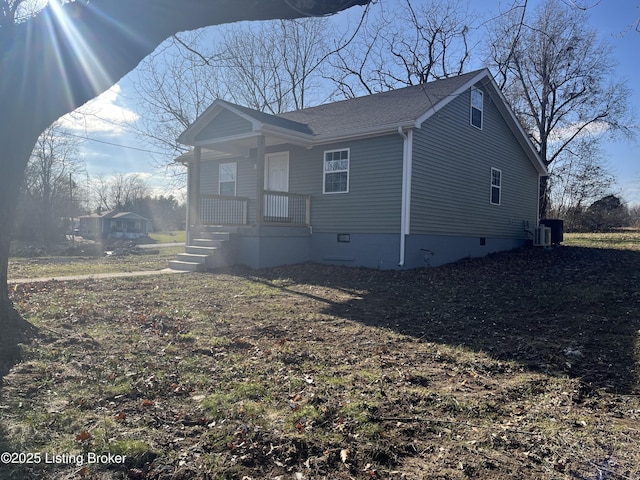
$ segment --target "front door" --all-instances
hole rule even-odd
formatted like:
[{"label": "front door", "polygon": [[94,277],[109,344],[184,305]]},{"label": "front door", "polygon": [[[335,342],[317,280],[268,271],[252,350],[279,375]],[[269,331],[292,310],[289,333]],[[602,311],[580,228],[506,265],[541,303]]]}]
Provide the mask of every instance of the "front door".
[{"label": "front door", "polygon": [[268,192],[288,192],[289,188],[289,156],[288,152],[279,152],[281,153],[267,154],[265,157],[265,182],[264,187],[267,192],[265,195],[265,216],[267,220],[276,222],[288,220],[288,209],[289,205],[287,196]]}]

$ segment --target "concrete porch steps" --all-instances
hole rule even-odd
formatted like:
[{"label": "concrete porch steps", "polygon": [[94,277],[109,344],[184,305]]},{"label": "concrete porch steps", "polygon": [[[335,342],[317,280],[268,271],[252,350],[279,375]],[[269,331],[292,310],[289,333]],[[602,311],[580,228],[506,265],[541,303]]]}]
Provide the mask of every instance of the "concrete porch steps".
[{"label": "concrete porch steps", "polygon": [[185,247],[185,253],[179,254],[176,259],[169,262],[169,268],[180,271],[197,272],[205,271],[230,265],[230,234],[227,232],[198,232],[198,238],[191,239],[191,244]]},{"label": "concrete porch steps", "polygon": [[179,271],[194,272],[199,272],[206,271],[206,266],[207,265],[188,261],[175,260],[171,260],[169,263],[169,268],[173,270]]}]

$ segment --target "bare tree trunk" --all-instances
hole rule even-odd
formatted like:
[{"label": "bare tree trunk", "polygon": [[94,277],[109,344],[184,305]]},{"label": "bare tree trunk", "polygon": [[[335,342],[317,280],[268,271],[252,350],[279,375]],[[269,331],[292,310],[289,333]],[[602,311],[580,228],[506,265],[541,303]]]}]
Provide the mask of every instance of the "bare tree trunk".
[{"label": "bare tree trunk", "polygon": [[[3,172],[0,176],[0,379],[19,358],[19,351],[18,344],[32,328],[15,310],[9,296],[7,280],[9,251],[11,239],[12,226],[23,174],[32,148],[35,143],[35,139],[31,142],[23,136],[25,143],[11,142],[9,136],[11,131],[1,131],[0,136],[0,144]],[[16,159],[10,162],[5,159]]]}]

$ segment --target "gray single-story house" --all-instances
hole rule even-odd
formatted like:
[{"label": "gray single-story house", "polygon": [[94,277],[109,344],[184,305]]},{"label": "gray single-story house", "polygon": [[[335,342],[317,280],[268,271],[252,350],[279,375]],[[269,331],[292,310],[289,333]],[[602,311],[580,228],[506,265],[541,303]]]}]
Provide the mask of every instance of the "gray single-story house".
[{"label": "gray single-story house", "polygon": [[187,253],[171,264],[175,268],[189,268],[198,262],[209,267],[234,263],[260,268],[308,261],[389,269],[436,266],[460,259],[518,247],[532,240],[538,221],[539,182],[548,172],[487,68],[434,82],[275,115],[268,114],[221,100],[216,100],[178,139],[193,149],[176,160],[188,165],[188,230]]},{"label": "gray single-story house", "polygon": [[125,212],[114,210],[111,211],[89,215],[79,217],[79,234],[86,238],[117,239],[133,239],[147,236],[151,228],[151,222],[147,219],[133,212]]}]

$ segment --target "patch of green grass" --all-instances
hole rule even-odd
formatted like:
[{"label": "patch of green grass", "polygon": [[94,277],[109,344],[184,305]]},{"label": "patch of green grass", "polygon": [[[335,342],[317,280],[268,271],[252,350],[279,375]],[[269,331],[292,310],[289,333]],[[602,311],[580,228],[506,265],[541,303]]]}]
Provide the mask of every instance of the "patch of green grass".
[{"label": "patch of green grass", "polygon": [[93,275],[97,274],[157,270],[167,268],[169,260],[174,260],[177,254],[184,252],[184,247],[163,247],[156,253],[141,255],[135,255],[100,257],[80,257],[68,256],[25,258],[10,258],[8,269],[9,279],[49,277],[59,277],[81,275]]},{"label": "patch of green grass", "polygon": [[152,232],[148,235],[151,240],[156,243],[184,243],[186,240],[186,231],[165,231],[161,232]]},{"label": "patch of green grass", "polygon": [[215,420],[225,418],[231,415],[242,415],[246,413],[253,416],[257,412],[263,411],[263,407],[257,401],[269,395],[268,387],[258,382],[248,381],[229,384],[228,390],[213,393],[207,396],[202,402],[202,406],[211,416]]},{"label": "patch of green grass", "polygon": [[139,458],[152,449],[148,443],[141,440],[131,439],[120,439],[118,440],[112,440],[108,442],[107,447],[108,452],[117,455],[123,455],[128,457]]},{"label": "patch of green grass", "polygon": [[190,343],[195,343],[197,340],[197,336],[194,334],[190,332],[186,332],[184,333],[180,333],[177,335],[177,339],[179,342]]},{"label": "patch of green grass", "polygon": [[592,248],[605,248],[627,250],[640,250],[640,231],[628,231],[603,233],[565,233],[563,236],[563,244],[566,246],[572,246]]},{"label": "patch of green grass", "polygon": [[130,380],[126,378],[122,377],[117,379],[113,383],[106,385],[103,389],[103,393],[106,398],[109,399],[121,396],[130,395],[132,392],[132,386]]}]

